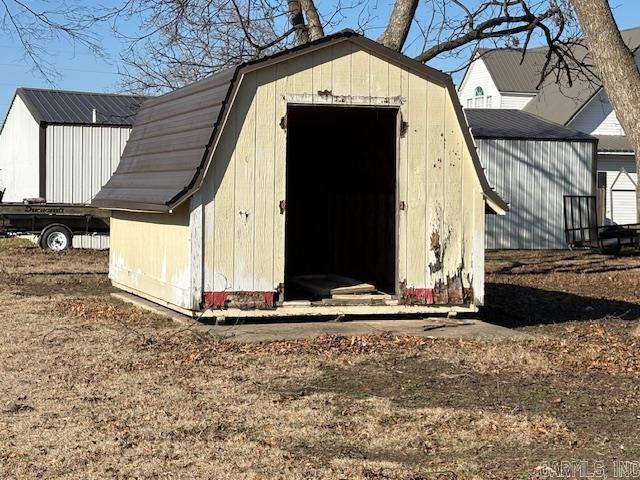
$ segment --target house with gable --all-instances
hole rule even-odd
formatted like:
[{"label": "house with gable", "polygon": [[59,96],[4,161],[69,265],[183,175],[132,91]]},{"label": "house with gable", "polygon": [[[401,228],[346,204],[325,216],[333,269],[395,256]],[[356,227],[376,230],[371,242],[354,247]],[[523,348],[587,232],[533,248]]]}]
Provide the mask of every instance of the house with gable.
[{"label": "house with gable", "polygon": [[[458,91],[463,108],[503,109],[520,110],[537,116],[543,119],[598,138],[596,165],[596,187],[606,189],[606,205],[605,222],[614,224],[635,223],[637,218],[635,195],[638,180],[633,149],[630,145],[598,77],[587,78],[583,76],[575,78],[572,85],[554,83],[554,79],[548,79],[540,85],[540,72],[544,63],[546,47],[528,49],[523,59],[522,49],[478,49],[472,62],[466,71]],[[640,62],[640,27],[620,31],[623,38],[636,57],[636,63]],[[576,57],[588,58],[588,50],[577,46],[583,51],[576,51]]]}]

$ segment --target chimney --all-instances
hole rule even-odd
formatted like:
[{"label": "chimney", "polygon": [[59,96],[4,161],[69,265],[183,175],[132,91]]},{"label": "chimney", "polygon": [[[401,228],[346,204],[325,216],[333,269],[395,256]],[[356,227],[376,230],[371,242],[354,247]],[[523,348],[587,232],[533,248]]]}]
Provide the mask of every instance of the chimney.
[{"label": "chimney", "polygon": [[97,112],[95,108],[93,108],[92,111],[92,123],[97,123]]}]

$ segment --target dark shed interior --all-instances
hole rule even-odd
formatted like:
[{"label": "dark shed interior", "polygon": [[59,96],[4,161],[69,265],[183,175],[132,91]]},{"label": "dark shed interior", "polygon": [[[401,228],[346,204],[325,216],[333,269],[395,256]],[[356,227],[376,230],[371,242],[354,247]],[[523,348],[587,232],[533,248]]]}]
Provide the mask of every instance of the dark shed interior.
[{"label": "dark shed interior", "polygon": [[298,291],[289,279],[299,275],[335,274],[375,285],[378,291],[396,294],[396,201],[397,109],[335,106],[290,106],[287,115],[287,181],[285,255],[285,299],[308,298],[308,293]]}]

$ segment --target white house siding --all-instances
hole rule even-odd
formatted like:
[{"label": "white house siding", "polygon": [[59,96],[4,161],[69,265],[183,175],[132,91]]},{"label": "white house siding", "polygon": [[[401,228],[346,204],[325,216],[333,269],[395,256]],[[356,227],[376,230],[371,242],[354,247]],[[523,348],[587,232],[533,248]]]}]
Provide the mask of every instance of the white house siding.
[{"label": "white house siding", "polygon": [[8,113],[0,138],[0,189],[6,189],[3,201],[11,202],[39,196],[39,126],[20,97],[16,96]]},{"label": "white house siding", "polygon": [[605,92],[600,90],[585,106],[568,125],[571,128],[594,135],[626,135],[620,124]]},{"label": "white house siding", "polygon": [[[116,168],[130,132],[130,127],[79,126],[51,125],[46,127],[46,189],[48,202],[58,202],[88,204],[93,197],[108,180]],[[109,237],[76,236],[73,243],[75,248],[109,248]]]},{"label": "white house siding", "polygon": [[[483,60],[480,59],[475,61],[471,64],[459,91],[460,104],[465,108],[486,108],[486,105],[475,105],[475,89],[480,86],[483,89],[485,97],[491,96],[491,108],[501,108],[501,95],[496,86]],[[470,98],[473,104],[469,107],[468,102]]]},{"label": "white house siding", "polygon": [[593,195],[594,177],[593,165],[594,144],[587,142],[574,142],[527,140],[477,139],[478,152],[489,182],[511,207],[506,216],[486,215],[485,243],[487,249],[561,249],[567,247],[564,235],[563,212],[563,195]]},{"label": "white house siding", "polygon": [[606,172],[607,180],[606,211],[606,223],[610,224],[613,223],[617,224],[636,223],[637,214],[636,210],[635,193],[637,182],[637,174],[635,160],[632,155],[598,155],[597,167],[599,172]]},{"label": "white house siding", "polygon": [[519,94],[501,94],[500,103],[499,107],[503,109],[515,109],[519,110],[523,109],[534,96],[535,95]]}]

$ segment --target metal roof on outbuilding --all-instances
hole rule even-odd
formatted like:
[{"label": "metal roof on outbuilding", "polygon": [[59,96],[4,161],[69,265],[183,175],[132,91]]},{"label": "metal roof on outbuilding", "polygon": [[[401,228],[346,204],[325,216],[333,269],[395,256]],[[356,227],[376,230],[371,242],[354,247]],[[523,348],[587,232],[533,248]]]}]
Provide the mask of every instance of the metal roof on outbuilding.
[{"label": "metal roof on outbuilding", "polygon": [[499,109],[464,109],[468,122],[474,137],[481,138],[522,139],[551,140],[598,141],[595,137],[544,119],[530,113],[519,110]]},{"label": "metal roof on outbuilding", "polygon": [[[17,88],[16,95],[22,99],[33,116],[39,123],[56,124],[64,124],[128,126],[132,125],[136,114],[146,97],[140,96],[98,93],[66,91],[30,88]],[[93,114],[94,108],[96,112],[96,118],[94,123]]]},{"label": "metal roof on outbuilding", "polygon": [[[198,82],[145,102],[136,118],[132,132],[117,169],[109,181],[92,201],[93,205],[104,208],[159,212],[171,211],[200,187],[223,124],[243,74],[347,39],[409,69],[419,75],[446,87],[453,99],[457,96],[451,78],[441,72],[392,50],[351,30],[345,30],[305,44],[222,71]],[[485,198],[495,212],[505,212],[509,207],[491,188],[486,180],[469,131],[465,126],[463,131]],[[466,123],[462,109],[456,105],[456,115],[461,125]]]}]

